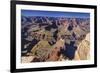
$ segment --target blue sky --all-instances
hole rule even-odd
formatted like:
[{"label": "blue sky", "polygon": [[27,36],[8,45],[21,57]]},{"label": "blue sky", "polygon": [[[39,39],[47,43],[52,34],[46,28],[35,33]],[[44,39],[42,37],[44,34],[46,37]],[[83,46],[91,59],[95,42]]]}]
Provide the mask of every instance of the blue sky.
[{"label": "blue sky", "polygon": [[32,10],[21,10],[21,15],[26,16],[42,16],[55,17],[68,17],[72,18],[70,17],[74,18],[72,17],[77,18],[90,18],[90,13],[86,13],[72,12],[65,12],[51,11],[46,11]]}]

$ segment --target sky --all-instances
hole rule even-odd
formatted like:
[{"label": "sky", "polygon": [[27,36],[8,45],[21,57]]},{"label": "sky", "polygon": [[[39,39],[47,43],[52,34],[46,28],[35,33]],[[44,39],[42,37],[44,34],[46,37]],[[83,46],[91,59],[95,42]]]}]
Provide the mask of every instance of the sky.
[{"label": "sky", "polygon": [[56,11],[46,11],[32,10],[21,10],[21,15],[24,16],[42,16],[55,17],[67,17],[74,18],[72,17],[76,18],[74,17],[79,18],[90,18],[90,13],[86,13],[72,12],[62,12],[58,11],[60,12]]}]

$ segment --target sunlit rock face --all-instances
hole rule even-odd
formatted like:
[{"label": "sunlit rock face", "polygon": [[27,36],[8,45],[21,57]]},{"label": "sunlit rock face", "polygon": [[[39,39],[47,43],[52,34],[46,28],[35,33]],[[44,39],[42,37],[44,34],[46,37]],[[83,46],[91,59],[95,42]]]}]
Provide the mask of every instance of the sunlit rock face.
[{"label": "sunlit rock face", "polygon": [[85,38],[86,39],[82,40],[82,42],[78,45],[78,49],[77,49],[80,60],[86,60],[90,59],[90,33],[88,33]]}]

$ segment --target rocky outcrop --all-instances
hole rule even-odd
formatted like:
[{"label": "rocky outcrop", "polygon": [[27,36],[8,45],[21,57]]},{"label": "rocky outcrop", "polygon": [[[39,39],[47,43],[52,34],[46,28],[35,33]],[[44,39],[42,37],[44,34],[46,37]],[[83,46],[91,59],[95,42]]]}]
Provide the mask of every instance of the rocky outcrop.
[{"label": "rocky outcrop", "polygon": [[24,63],[30,63],[34,58],[34,56],[24,56],[22,57],[21,58],[21,62]]},{"label": "rocky outcrop", "polygon": [[79,56],[80,60],[85,60],[89,59],[90,55],[90,33],[88,33],[85,38],[83,41],[82,39],[82,41],[78,46],[77,52]]},{"label": "rocky outcrop", "polygon": [[58,61],[60,57],[60,48],[54,47],[56,48],[53,48],[51,52],[48,56],[47,62],[48,61]]}]

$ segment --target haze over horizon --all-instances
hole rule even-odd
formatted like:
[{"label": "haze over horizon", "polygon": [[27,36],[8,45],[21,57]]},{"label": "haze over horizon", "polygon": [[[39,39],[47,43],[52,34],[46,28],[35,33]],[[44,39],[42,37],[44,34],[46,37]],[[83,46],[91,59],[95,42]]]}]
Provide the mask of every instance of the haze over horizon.
[{"label": "haze over horizon", "polygon": [[90,18],[90,13],[86,13],[74,12],[62,12],[58,11],[60,12],[56,11],[47,11],[33,10],[21,10],[21,15],[24,16],[42,16],[55,17],[62,17],[75,18]]}]

